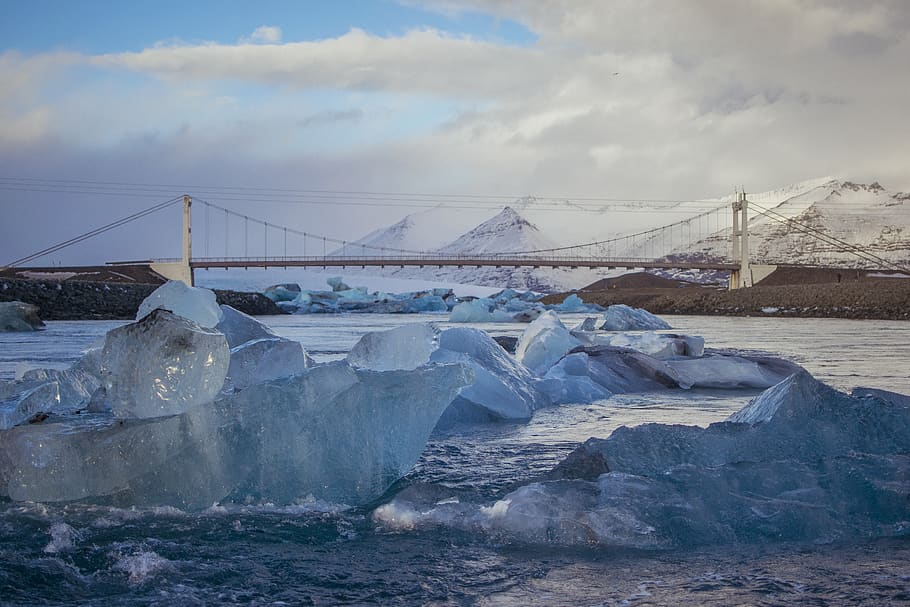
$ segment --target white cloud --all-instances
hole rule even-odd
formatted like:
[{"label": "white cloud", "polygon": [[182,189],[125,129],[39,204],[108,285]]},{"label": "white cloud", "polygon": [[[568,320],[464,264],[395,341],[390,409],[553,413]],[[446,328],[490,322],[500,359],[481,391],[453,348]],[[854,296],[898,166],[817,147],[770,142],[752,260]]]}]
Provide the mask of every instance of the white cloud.
[{"label": "white cloud", "polygon": [[[272,44],[276,44],[280,42],[282,37],[282,31],[280,27],[274,26],[267,26],[263,25],[256,28],[249,38],[249,41],[255,43]],[[241,39],[241,42],[245,42],[245,39]]]},{"label": "white cloud", "polygon": [[[56,157],[85,155],[85,147],[104,148],[94,166],[101,172],[122,149],[146,171],[168,175],[167,150],[179,148],[183,170],[253,185],[276,183],[319,188],[513,194],[681,197],[718,195],[742,184],[754,191],[828,174],[908,189],[910,82],[905,76],[910,60],[910,5],[901,0],[875,2],[762,0],[724,1],[477,0],[432,3],[449,11],[478,10],[522,23],[538,36],[537,42],[523,48],[425,29],[385,37],[354,29],[335,39],[281,43],[280,32],[263,31],[240,44],[163,44],[139,51],[73,58],[0,55],[0,74],[21,85],[0,88],[0,123],[9,123],[7,141],[58,136]],[[60,76],[76,62],[92,68],[105,85]],[[135,74],[150,76],[146,87],[137,90]],[[255,103],[243,95],[248,84],[256,85]],[[399,128],[410,116],[421,128]],[[308,102],[330,90],[331,101]]]}]

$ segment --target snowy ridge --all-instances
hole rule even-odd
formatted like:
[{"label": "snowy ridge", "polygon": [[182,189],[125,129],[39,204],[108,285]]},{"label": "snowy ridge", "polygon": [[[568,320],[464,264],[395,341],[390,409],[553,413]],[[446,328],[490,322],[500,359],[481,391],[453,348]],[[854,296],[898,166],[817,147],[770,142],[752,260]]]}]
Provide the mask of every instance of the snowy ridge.
[{"label": "snowy ridge", "polygon": [[[907,265],[910,261],[910,194],[889,192],[878,184],[858,184],[847,181],[831,180],[778,202],[765,202],[760,195],[750,196],[750,246],[752,259],[767,263],[786,263],[851,267],[863,267],[871,265],[841,247],[822,241],[806,231],[816,231],[862,249],[893,263]],[[698,243],[689,250],[710,257],[723,257],[729,253],[729,227]],[[786,219],[794,220],[799,226],[786,223]]]},{"label": "snowy ridge", "polygon": [[[910,264],[910,194],[890,192],[877,184],[861,184],[825,177],[801,182],[765,192],[749,193],[751,255],[755,262],[861,267],[870,264],[785,222],[790,220],[869,251],[893,263]],[[664,213],[649,211],[646,202],[627,202],[581,213],[572,201],[548,203],[547,207],[536,206],[533,197],[521,198],[489,219],[476,222],[480,211],[439,207],[410,215],[347,246],[349,253],[361,244],[451,254],[489,254],[537,250],[595,241],[655,228],[702,214],[708,208],[733,203],[734,194],[698,201],[682,201],[663,206]],[[607,276],[622,274],[624,270],[485,268],[386,269],[381,273],[399,278],[424,278],[481,285],[555,291],[578,288]],[[724,259],[730,257],[730,212],[715,215],[712,234],[687,242],[678,232],[676,242],[668,242],[670,255],[688,259]],[[660,232],[609,250],[610,256],[650,257],[668,235]],[[458,238],[451,235],[463,225],[464,230]]]},{"label": "snowy ridge", "polygon": [[506,206],[500,213],[472,229],[450,244],[436,250],[441,253],[452,254],[490,254],[527,251],[551,248],[559,245],[542,234],[538,228],[523,217],[511,207]]}]

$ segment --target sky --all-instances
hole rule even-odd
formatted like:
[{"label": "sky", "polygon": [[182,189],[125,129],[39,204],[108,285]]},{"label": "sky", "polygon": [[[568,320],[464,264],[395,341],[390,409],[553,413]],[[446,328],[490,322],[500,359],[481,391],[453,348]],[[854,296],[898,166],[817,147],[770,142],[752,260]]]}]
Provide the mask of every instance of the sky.
[{"label": "sky", "polygon": [[[494,207],[516,196],[686,200],[721,196],[740,186],[756,192],[827,175],[910,192],[910,73],[910,3],[900,0],[503,0],[197,1],[0,0],[0,264],[7,263],[184,193],[273,224],[350,241],[428,205],[454,201]],[[39,260],[35,264],[83,263],[179,256],[179,209],[172,207]],[[217,239],[239,243],[242,229],[229,223],[226,237],[219,226]],[[216,229],[195,203],[194,221]]]}]

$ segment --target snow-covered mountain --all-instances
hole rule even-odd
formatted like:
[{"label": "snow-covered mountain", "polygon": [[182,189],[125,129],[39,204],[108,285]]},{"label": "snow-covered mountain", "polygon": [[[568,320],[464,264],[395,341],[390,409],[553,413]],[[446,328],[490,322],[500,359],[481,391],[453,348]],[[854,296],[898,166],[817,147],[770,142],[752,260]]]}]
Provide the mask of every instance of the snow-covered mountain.
[{"label": "snow-covered mountain", "polygon": [[[761,194],[747,197],[750,202],[750,256],[756,262],[775,264],[800,264],[848,267],[882,267],[876,257],[897,265],[910,266],[910,194],[889,192],[877,183],[865,184],[829,179],[801,191],[777,191],[785,195],[776,198]],[[689,247],[689,251],[712,257],[727,257],[730,249],[730,228],[726,228]],[[856,248],[866,252],[874,258],[866,260],[855,254]]]},{"label": "snow-covered mountain", "polygon": [[[605,239],[618,234],[645,231],[676,222],[678,227],[620,241],[588,254],[643,258],[666,255],[688,258],[730,258],[732,213],[729,209],[735,195],[665,205],[657,212],[643,203],[620,203],[591,213],[590,206],[573,213],[570,202],[562,214],[559,206],[535,206],[533,199],[522,199],[491,217],[476,223],[484,211],[459,209],[442,206],[414,213],[349,245],[374,247],[455,254],[487,254],[531,251]],[[796,263],[850,267],[868,267],[873,264],[818,238],[813,234],[826,234],[895,263],[910,266],[910,194],[889,192],[876,183],[865,185],[825,177],[774,190],[750,195],[750,250],[753,261],[763,263]],[[385,269],[383,273],[400,278],[431,278],[460,283],[554,291],[576,288],[625,271],[506,268],[479,268]],[[707,212],[713,208],[723,208],[720,212]]]},{"label": "snow-covered mountain", "polygon": [[433,251],[459,237],[459,236],[496,212],[485,209],[456,210],[443,205],[407,215],[399,221],[389,226],[375,230],[351,244],[349,250],[337,249],[329,255],[358,254],[362,248],[366,247],[365,253],[371,255],[389,254],[394,255],[400,251],[415,252],[426,252]]}]

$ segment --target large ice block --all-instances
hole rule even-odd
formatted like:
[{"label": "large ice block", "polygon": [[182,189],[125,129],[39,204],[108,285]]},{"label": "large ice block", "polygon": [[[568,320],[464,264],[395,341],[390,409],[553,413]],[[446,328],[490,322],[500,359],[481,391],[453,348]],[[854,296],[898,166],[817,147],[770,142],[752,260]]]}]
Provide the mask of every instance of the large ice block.
[{"label": "large ice block", "polygon": [[252,317],[228,305],[221,305],[222,317],[215,329],[223,333],[227,340],[229,348],[233,348],[249,341],[267,338],[278,337],[269,327]]},{"label": "large ice block", "polygon": [[728,420],[707,427],[654,424],[618,428],[608,439],[590,439],[547,476],[558,480],[530,483],[485,506],[467,507],[445,501],[418,503],[405,493],[375,511],[373,519],[383,525],[450,525],[485,530],[499,541],[556,544],[690,549],[701,545],[785,541],[833,542],[856,538],[905,537],[910,516],[910,398],[866,389],[854,398],[838,392],[800,372],[762,394]]},{"label": "large ice block", "polygon": [[356,506],[377,498],[415,463],[440,415],[459,389],[471,381],[471,370],[461,365],[428,365],[415,370],[379,372],[355,369],[341,361],[315,367],[293,377],[260,383],[170,417],[116,420],[109,415],[84,415],[6,430],[0,437],[0,494],[19,500],[50,502],[80,500],[108,502],[120,505],[166,505],[198,510],[224,500],[243,501],[251,499],[284,504],[308,496]]},{"label": "large ice block", "polygon": [[276,336],[248,341],[230,350],[230,361],[226,385],[236,390],[243,389],[253,384],[299,374],[309,365],[301,343]]},{"label": "large ice block", "polygon": [[624,304],[616,304],[608,307],[604,314],[604,322],[600,329],[614,331],[649,330],[670,329],[670,325],[658,317],[643,309],[633,308]]},{"label": "large ice block", "polygon": [[602,385],[594,381],[591,376],[592,372],[589,366],[589,356],[583,352],[578,352],[566,356],[548,370],[546,374],[539,380],[538,388],[546,394],[553,404],[574,403],[588,403],[608,398],[612,393]]},{"label": "large ice block", "polygon": [[516,358],[536,375],[544,375],[548,369],[572,349],[581,346],[582,342],[572,336],[568,330],[559,319],[558,315],[552,311],[547,311],[529,325],[525,330],[519,340],[516,350]]},{"label": "large ice block", "polygon": [[110,331],[107,335],[102,354],[102,381],[110,407],[117,417],[152,417],[176,414],[212,400],[222,388],[228,369],[230,354],[225,336],[220,332],[202,327],[191,320],[161,309],[156,309],[139,321]]},{"label": "large ice block", "polygon": [[222,318],[222,312],[216,302],[216,297],[213,291],[207,289],[191,287],[180,281],[171,280],[160,286],[147,297],[139,306],[136,318],[138,320],[143,318],[156,308],[161,308],[193,321],[202,327],[209,328],[215,327]]},{"label": "large ice block", "polygon": [[352,366],[381,371],[414,369],[425,364],[430,360],[430,356],[439,346],[438,330],[431,325],[424,323],[413,323],[385,331],[367,333],[353,346],[347,356],[348,361]]},{"label": "large ice block", "polygon": [[37,306],[19,301],[12,301],[8,302],[0,302],[0,332],[19,332],[32,331],[45,326],[38,315],[39,308]]},{"label": "large ice block", "polygon": [[439,337],[439,347],[431,356],[430,360],[434,362],[455,362],[465,364],[473,370],[474,382],[462,389],[450,408],[446,410],[440,425],[445,426],[464,421],[480,421],[485,419],[504,420],[525,420],[530,418],[534,410],[551,404],[548,398],[536,387],[532,376],[524,366],[518,363],[497,343],[485,332],[475,328],[457,327],[443,331]]},{"label": "large ice block", "polygon": [[710,352],[700,358],[677,358],[669,359],[665,362],[678,376],[681,387],[688,388],[692,387],[701,388],[734,389],[748,388],[763,389],[773,386],[792,374],[802,371],[801,367],[784,360],[770,357],[754,356],[743,356],[727,353]]}]

